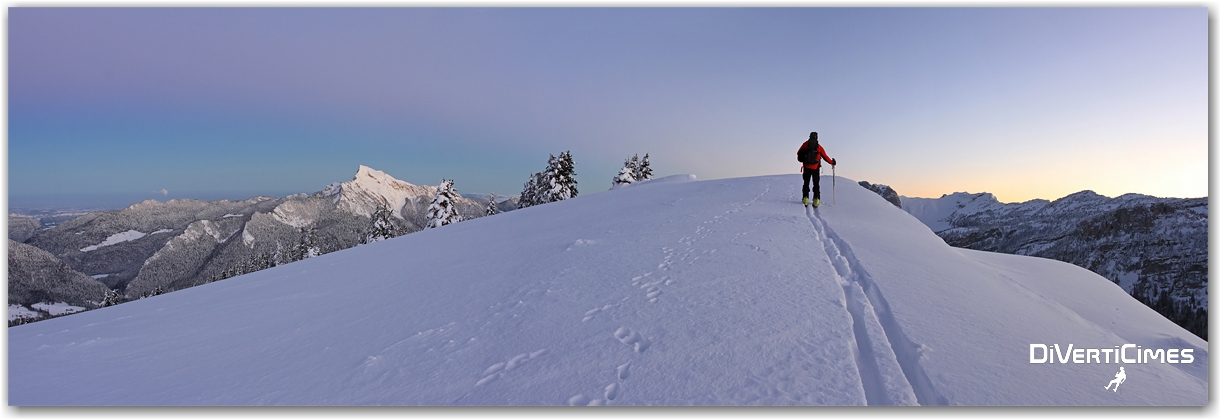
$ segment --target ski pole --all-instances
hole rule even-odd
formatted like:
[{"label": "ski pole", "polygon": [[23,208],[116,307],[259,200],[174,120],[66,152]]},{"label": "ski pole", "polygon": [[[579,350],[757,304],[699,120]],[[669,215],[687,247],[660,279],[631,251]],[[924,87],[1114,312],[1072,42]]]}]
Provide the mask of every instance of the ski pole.
[{"label": "ski pole", "polygon": [[832,164],[832,204],[837,204],[837,198],[835,185],[836,181],[835,169],[836,165]]}]

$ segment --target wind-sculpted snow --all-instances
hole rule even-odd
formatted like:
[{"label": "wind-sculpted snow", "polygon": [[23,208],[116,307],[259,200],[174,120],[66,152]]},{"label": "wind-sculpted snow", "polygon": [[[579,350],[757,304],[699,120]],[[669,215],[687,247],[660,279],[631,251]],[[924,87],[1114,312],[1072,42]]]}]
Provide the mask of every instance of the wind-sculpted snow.
[{"label": "wind-sculpted snow", "polygon": [[[164,295],[9,329],[10,405],[759,405],[972,404],[1015,405],[1062,404],[1206,404],[1207,343],[1167,322],[1100,276],[1056,262],[1026,257],[983,258],[946,245],[913,218],[856,184],[840,178],[837,203],[806,212],[799,202],[800,177],[791,175],[633,186],[431,229]],[[1030,343],[1103,348],[1126,343],[1194,348],[1194,364],[1127,364],[1129,379],[1116,393],[1102,388],[1118,368],[1113,364],[1030,364]],[[1071,284],[1064,294],[1053,294],[1053,283]],[[1109,310],[1123,313],[1107,323]]]}]

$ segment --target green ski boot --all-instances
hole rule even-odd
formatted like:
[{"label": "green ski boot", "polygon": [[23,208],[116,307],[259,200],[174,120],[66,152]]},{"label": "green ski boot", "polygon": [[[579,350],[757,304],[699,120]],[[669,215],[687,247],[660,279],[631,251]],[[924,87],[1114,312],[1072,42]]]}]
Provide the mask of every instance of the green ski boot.
[{"label": "green ski boot", "polygon": [[804,197],[803,200],[803,205],[807,207],[808,205],[809,207],[809,199],[806,197]]},{"label": "green ski boot", "polygon": [[820,199],[814,199],[812,204],[814,208],[816,208],[820,206]]}]

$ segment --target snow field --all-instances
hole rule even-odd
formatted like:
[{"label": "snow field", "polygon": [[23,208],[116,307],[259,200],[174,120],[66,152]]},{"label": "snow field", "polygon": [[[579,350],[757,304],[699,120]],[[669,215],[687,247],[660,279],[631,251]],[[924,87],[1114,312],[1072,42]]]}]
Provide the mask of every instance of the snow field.
[{"label": "snow field", "polygon": [[31,310],[23,306],[17,305],[8,305],[8,317],[9,321],[16,320],[17,318],[24,317],[36,318],[41,316],[41,313]]},{"label": "snow field", "polygon": [[146,236],[146,234],[135,230],[128,230],[123,232],[117,233],[110,236],[102,242],[98,244],[85,247],[80,249],[81,252],[87,252],[95,250],[99,248],[138,239]]},{"label": "snow field", "polygon": [[[838,203],[807,211],[799,204],[799,175],[702,181],[675,177],[431,229],[177,292],[10,329],[10,404],[17,405],[770,405],[961,404],[1019,405],[1202,404],[1207,403],[1207,345],[1136,303],[1103,278],[1041,259],[1004,255],[992,258],[948,247],[917,220],[845,178]],[[1115,364],[1029,364],[1030,343],[1054,343],[1103,348],[1128,342],[1146,345],[1193,345],[1196,364],[1127,364],[1130,379],[1117,393],[1100,390],[1118,368]]]},{"label": "snow field", "polygon": [[36,303],[31,306],[34,308],[40,310],[46,311],[53,316],[84,311],[86,311],[84,307],[73,306],[64,302],[59,302],[55,303]]},{"label": "snow field", "polygon": [[[53,316],[84,311],[86,308],[74,306],[64,302],[59,302],[55,303],[38,303],[31,305],[35,309],[45,311]],[[32,310],[20,305],[8,305],[9,321],[22,317],[37,318],[43,315],[41,312]]]}]

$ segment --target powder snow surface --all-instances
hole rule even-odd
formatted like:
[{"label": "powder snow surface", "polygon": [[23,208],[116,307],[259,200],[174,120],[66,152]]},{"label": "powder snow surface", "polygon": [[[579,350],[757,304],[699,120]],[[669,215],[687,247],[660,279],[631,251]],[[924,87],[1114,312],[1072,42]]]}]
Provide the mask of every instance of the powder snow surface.
[{"label": "powder snow surface", "polygon": [[[1206,405],[1208,344],[1144,307],[1102,277],[1062,262],[950,248],[915,218],[845,178],[836,203],[812,211],[799,205],[799,175],[724,180],[652,182],[431,229],[177,292],[9,329],[10,405],[785,405],[944,404],[985,405]],[[1030,343],[1108,349],[1128,342],[1154,348],[1194,348],[1195,364],[1125,364],[1128,379],[1116,393],[1103,389],[1120,364],[1030,364]]]}]

